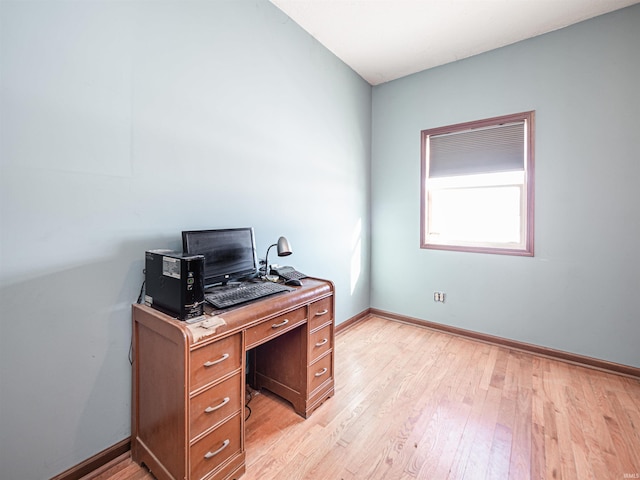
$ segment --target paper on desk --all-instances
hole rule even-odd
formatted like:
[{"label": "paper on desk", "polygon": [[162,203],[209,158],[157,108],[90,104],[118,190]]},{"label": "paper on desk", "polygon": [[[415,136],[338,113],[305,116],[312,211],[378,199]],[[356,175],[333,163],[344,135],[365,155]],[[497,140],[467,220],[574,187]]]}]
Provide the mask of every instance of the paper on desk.
[{"label": "paper on desk", "polygon": [[217,328],[221,326],[226,325],[226,321],[222,317],[218,316],[210,316],[199,322],[187,325],[192,334],[193,340],[195,343],[203,338],[216,334]]}]

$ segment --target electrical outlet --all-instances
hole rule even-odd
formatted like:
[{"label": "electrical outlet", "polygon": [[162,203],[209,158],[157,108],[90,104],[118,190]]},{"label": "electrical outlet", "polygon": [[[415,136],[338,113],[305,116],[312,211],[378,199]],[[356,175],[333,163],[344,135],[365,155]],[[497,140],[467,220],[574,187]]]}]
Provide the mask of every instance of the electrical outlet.
[{"label": "electrical outlet", "polygon": [[443,292],[434,292],[434,301],[444,303],[445,299],[445,293]]}]

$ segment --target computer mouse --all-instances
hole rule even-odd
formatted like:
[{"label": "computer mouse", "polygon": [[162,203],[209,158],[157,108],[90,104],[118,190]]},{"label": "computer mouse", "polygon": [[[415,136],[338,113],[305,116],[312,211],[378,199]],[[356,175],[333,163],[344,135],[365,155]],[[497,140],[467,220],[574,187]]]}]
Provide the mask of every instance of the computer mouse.
[{"label": "computer mouse", "polygon": [[294,286],[302,286],[302,282],[298,279],[290,279],[285,282],[285,285]]}]

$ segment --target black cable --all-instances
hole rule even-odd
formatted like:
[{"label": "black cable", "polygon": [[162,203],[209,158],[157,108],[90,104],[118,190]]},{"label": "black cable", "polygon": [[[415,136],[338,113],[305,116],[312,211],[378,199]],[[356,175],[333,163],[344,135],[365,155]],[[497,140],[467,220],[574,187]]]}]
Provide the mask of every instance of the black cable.
[{"label": "black cable", "polygon": [[245,423],[250,417],[252,412],[250,407],[249,406],[250,401],[252,400],[252,396],[251,391],[247,391],[248,399],[246,400],[245,407],[249,412],[245,419]]},{"label": "black cable", "polygon": [[[133,364],[133,338],[131,337],[130,343],[129,356],[128,354],[129,362],[132,366]],[[137,301],[138,305],[142,303],[143,293],[144,291],[145,281],[143,280]],[[145,272],[147,271],[143,270],[143,274],[147,273]]]},{"label": "black cable", "polygon": [[[143,292],[144,292],[145,281],[143,280],[140,291],[137,301],[138,304],[142,303]],[[143,272],[144,274],[144,271]]]}]

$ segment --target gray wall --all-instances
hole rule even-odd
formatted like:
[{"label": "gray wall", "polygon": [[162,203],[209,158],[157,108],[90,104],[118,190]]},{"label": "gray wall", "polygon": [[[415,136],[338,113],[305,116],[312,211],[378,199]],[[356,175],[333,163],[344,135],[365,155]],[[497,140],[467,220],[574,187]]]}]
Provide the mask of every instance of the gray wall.
[{"label": "gray wall", "polygon": [[[638,243],[640,236],[640,201],[638,183],[640,176],[640,96],[637,83],[640,77],[640,4],[514,45],[374,87],[373,93],[372,206],[372,307],[417,318],[640,367],[640,266]],[[420,249],[420,130],[528,110],[536,110],[535,205],[535,258],[525,258]],[[446,304],[433,302],[433,291],[447,292]]]},{"label": "gray wall", "polygon": [[130,305],[136,300],[142,281],[144,250],[154,248],[179,248],[182,229],[254,226],[260,257],[282,233],[291,241],[295,253],[285,260],[306,273],[331,279],[336,283],[336,319],[340,323],[369,307],[369,188],[371,133],[371,87],[266,0],[204,1],[1,2],[1,134],[0,211],[1,215],[0,478],[15,480],[45,479],[59,473],[130,435]]}]

